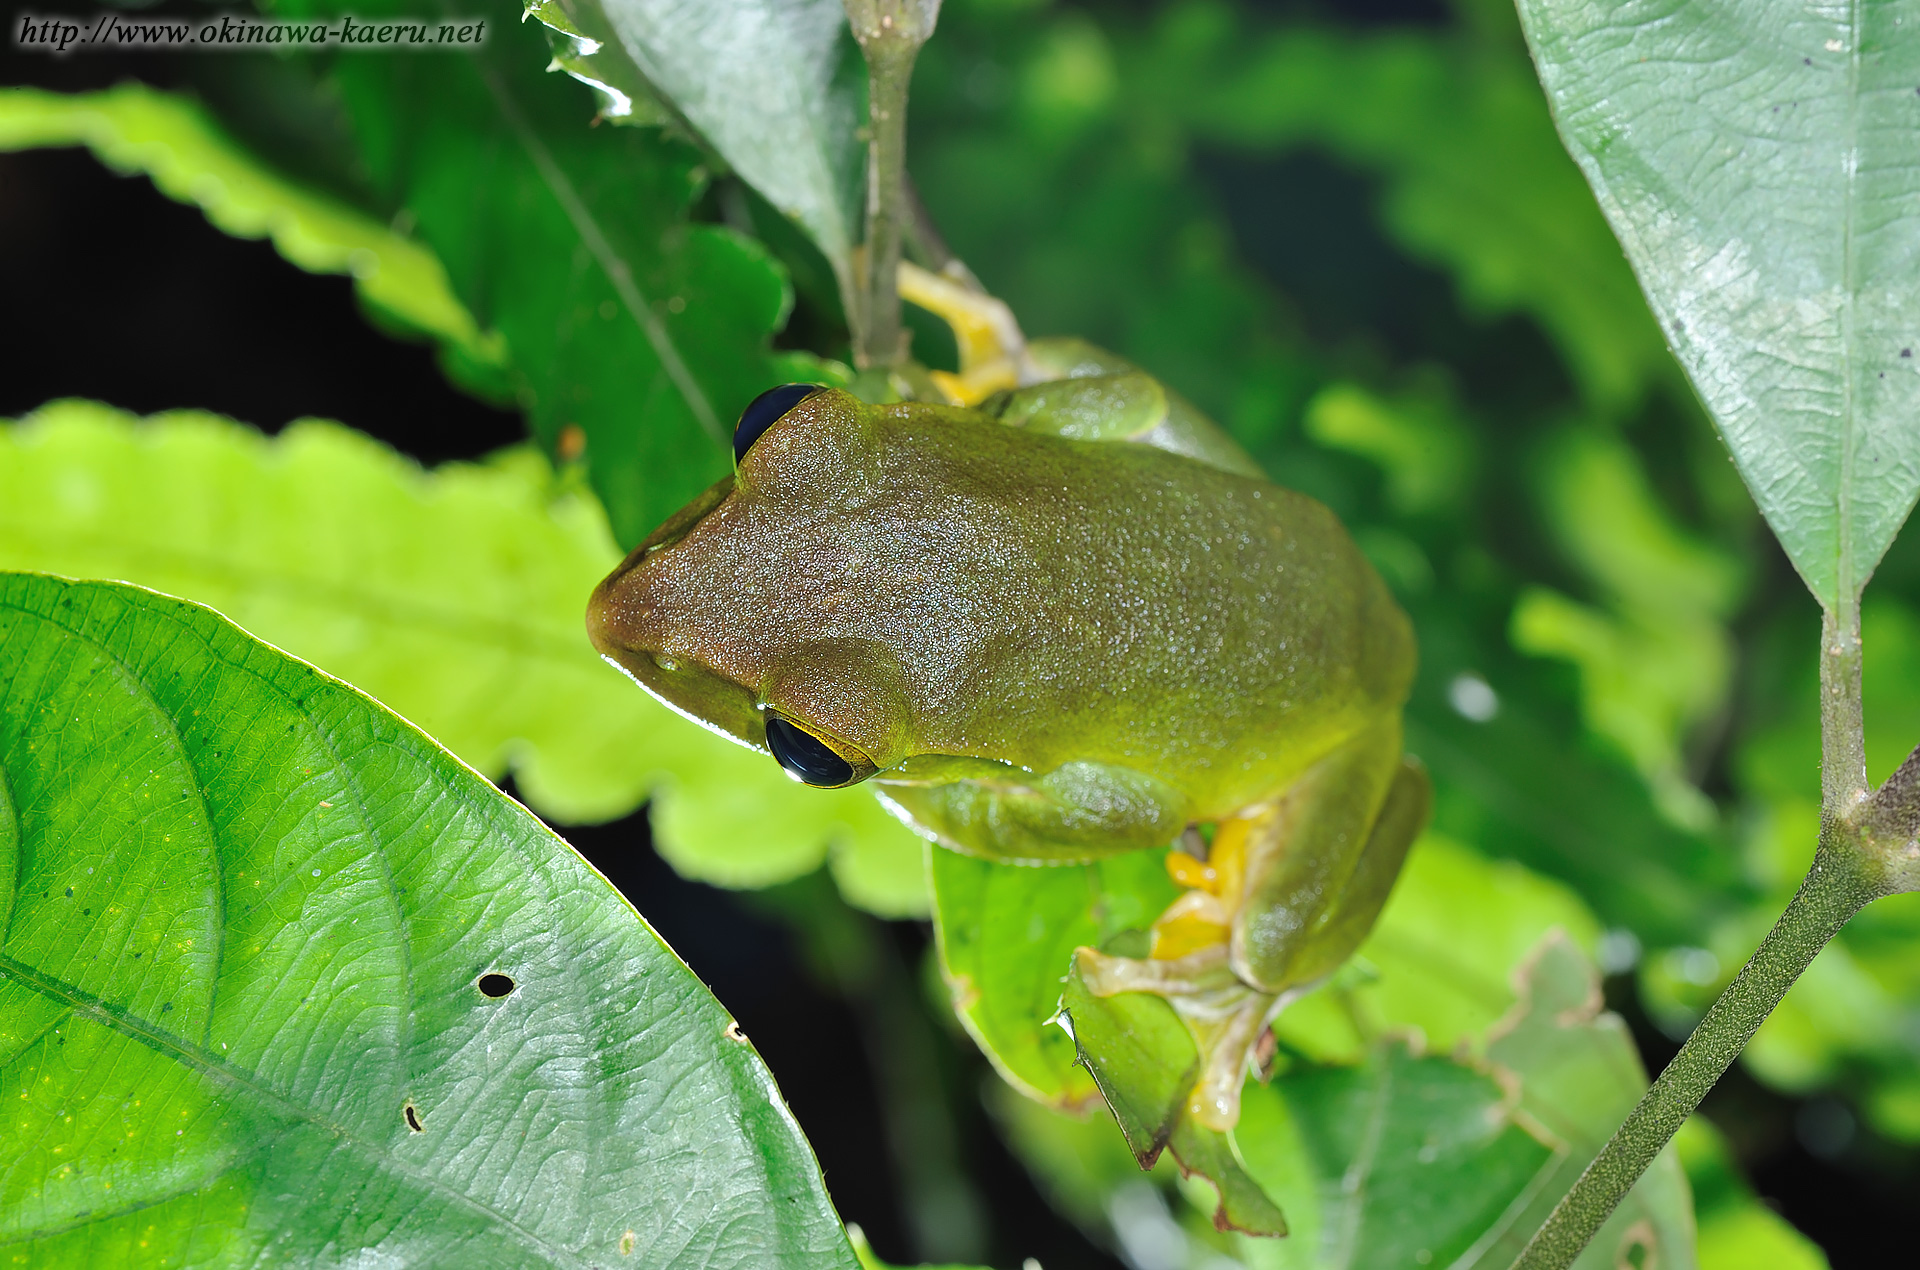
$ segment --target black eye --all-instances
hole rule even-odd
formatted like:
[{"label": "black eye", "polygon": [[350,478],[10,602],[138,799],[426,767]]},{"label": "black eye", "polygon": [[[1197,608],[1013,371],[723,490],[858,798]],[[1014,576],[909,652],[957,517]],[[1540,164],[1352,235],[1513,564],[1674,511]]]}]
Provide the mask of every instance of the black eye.
[{"label": "black eye", "polygon": [[736,462],[740,461],[754,442],[791,409],[808,397],[822,390],[822,386],[814,384],[786,384],[766,391],[755,398],[743,411],[736,427],[733,443]]},{"label": "black eye", "polygon": [[817,738],[782,718],[771,715],[766,719],[766,733],[769,746],[775,758],[788,773],[802,782],[815,787],[832,788],[851,783],[855,772],[848,762]]}]

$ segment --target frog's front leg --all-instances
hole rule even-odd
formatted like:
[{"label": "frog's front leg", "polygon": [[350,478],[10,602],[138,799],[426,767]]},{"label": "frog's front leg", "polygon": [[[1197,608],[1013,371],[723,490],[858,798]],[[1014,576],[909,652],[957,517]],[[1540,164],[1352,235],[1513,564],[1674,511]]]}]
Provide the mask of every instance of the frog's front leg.
[{"label": "frog's front leg", "polygon": [[1153,925],[1150,955],[1139,960],[1080,949],[1082,977],[1095,996],[1141,991],[1165,996],[1186,1022],[1203,1059],[1189,1102],[1190,1112],[1206,1127],[1227,1130],[1237,1121],[1241,1086],[1260,1036],[1280,1009],[1332,972],[1358,947],[1372,925],[1427,814],[1431,791],[1422,768],[1401,756],[1398,719],[1375,725],[1320,760],[1280,796],[1218,823],[1206,862],[1177,850],[1167,857],[1174,879],[1189,888]]}]

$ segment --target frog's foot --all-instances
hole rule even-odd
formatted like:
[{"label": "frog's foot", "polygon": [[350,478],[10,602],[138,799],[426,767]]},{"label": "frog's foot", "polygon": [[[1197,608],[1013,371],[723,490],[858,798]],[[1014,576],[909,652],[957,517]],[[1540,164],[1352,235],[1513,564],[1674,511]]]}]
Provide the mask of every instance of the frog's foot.
[{"label": "frog's foot", "polygon": [[1166,998],[1187,1025],[1201,1056],[1200,1070],[1188,1100],[1188,1112],[1206,1128],[1225,1131],[1237,1123],[1243,1079],[1257,1064],[1257,1050],[1271,1020],[1291,996],[1247,984],[1230,965],[1232,917],[1239,900],[1249,837],[1266,828],[1273,817],[1271,808],[1260,808],[1218,826],[1211,849],[1195,842],[1169,853],[1166,867],[1175,881],[1188,888],[1153,924],[1151,951],[1147,958],[1120,957],[1083,948],[1079,955],[1084,982],[1096,997],[1143,991]]},{"label": "frog's foot", "polygon": [[1185,1023],[1201,1055],[1200,1071],[1188,1096],[1187,1111],[1200,1125],[1222,1132],[1237,1124],[1243,1080],[1256,1062],[1256,1052],[1264,1031],[1282,1003],[1280,995],[1263,992],[1242,982],[1229,966],[1225,940],[1174,959],[1122,957],[1082,947],[1077,954],[1083,980],[1091,994],[1102,998],[1128,992],[1146,992],[1165,997]]},{"label": "frog's foot", "polygon": [[944,319],[952,330],[958,351],[959,372],[930,371],[929,376],[952,405],[972,407],[998,391],[1015,388],[1042,377],[1032,363],[1025,338],[1007,304],[981,290],[961,266],[960,276],[931,272],[903,260],[897,286],[903,299]]}]

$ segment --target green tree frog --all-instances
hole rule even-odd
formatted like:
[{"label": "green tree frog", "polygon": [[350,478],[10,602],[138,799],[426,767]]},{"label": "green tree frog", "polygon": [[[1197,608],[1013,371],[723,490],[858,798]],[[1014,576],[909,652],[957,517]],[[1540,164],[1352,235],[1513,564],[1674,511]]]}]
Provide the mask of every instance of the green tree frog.
[{"label": "green tree frog", "polygon": [[1280,1007],[1340,965],[1370,928],[1428,809],[1427,778],[1402,752],[1401,712],[1416,661],[1410,623],[1345,530],[1321,503],[1272,484],[1218,427],[1150,376],[1080,341],[1036,341],[1019,351],[1029,385],[1000,391],[971,407],[911,402],[871,405],[842,390],[795,384],[765,393],[743,412],[735,437],[736,469],[655,530],[593,593],[587,623],[597,648],[671,708],[775,759],[796,779],[825,788],[865,781],[911,826],[944,847],[998,861],[1047,866],[1175,843],[1168,867],[1186,892],[1153,925],[1149,957],[1079,952],[1081,973],[1094,993],[1162,993],[1186,1019],[1203,1057],[1188,1109],[1207,1127],[1231,1128],[1256,1044]]}]

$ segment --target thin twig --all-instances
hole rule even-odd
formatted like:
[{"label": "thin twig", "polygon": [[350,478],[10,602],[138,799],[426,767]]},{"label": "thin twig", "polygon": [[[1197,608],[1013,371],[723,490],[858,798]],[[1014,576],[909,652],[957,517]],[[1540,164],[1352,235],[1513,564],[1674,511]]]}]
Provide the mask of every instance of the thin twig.
[{"label": "thin twig", "polygon": [[905,187],[905,144],[909,84],[919,49],[934,29],[940,0],[844,0],[852,28],[869,67],[869,178],[866,239],[856,262],[856,304],[862,312],[853,316],[855,363],[861,368],[892,366],[906,357],[906,333],[902,327],[897,282],[904,230],[910,214]]},{"label": "thin twig", "polygon": [[1586,1168],[1515,1262],[1512,1270],[1566,1270],[1817,955],[1850,918],[1873,899],[1904,887],[1902,863],[1911,871],[1917,780],[1890,780],[1883,796],[1869,794],[1865,767],[1861,683],[1861,649],[1857,601],[1824,617],[1821,653],[1823,825],[1814,863],[1784,913],[1597,1157]]}]

